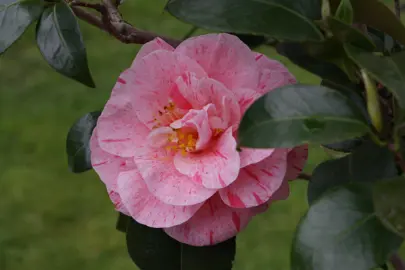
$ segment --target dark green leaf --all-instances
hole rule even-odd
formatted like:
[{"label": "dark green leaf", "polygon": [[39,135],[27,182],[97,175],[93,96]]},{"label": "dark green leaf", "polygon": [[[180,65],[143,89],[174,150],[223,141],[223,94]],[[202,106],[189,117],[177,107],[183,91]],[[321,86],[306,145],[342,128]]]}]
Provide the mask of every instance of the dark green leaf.
[{"label": "dark green leaf", "polygon": [[401,52],[396,54],[391,57],[385,57],[377,56],[372,53],[350,45],[345,43],[344,47],[348,56],[362,68],[363,68],[375,79],[380,82],[390,90],[396,98],[401,108],[405,110],[405,93],[404,89],[405,81],[405,52]]},{"label": "dark green leaf", "polygon": [[283,87],[273,90],[257,100],[247,111],[243,117],[240,125],[238,134],[239,146],[258,148],[291,147],[308,143],[317,143],[321,144],[337,142],[347,139],[357,137],[364,134],[369,130],[366,121],[354,104],[344,95],[338,91],[321,86],[311,86],[298,84]]},{"label": "dark green leaf", "polygon": [[[386,33],[403,44],[405,44],[405,26],[401,22],[396,16],[383,1],[375,0],[350,0],[354,11],[354,21],[358,23],[362,23],[366,25],[380,30]],[[341,0],[330,0],[332,11],[336,10]]]},{"label": "dark green leaf", "polygon": [[266,38],[264,36],[260,36],[245,34],[238,34],[230,33],[237,36],[247,45],[252,49],[253,49],[265,43],[266,42]]},{"label": "dark green leaf", "polygon": [[290,59],[290,61],[304,69],[322,78],[335,82],[342,83],[346,83],[350,82],[348,76],[340,68],[333,64],[325,60],[318,58],[314,57],[313,54],[308,51],[308,46],[301,43],[284,42],[277,44],[276,49],[278,53]]},{"label": "dark green leaf", "polygon": [[405,177],[398,177],[393,179],[389,179],[385,181],[376,182],[373,188],[373,198],[376,211],[377,215],[385,226],[392,231],[405,238]]},{"label": "dark green leaf", "polygon": [[317,200],[324,193],[331,188],[351,182],[373,182],[384,178],[397,176],[398,172],[396,168],[394,155],[390,150],[385,147],[380,147],[369,141],[365,141],[349,155],[341,158],[324,162],[317,166],[314,171],[311,180],[308,185],[308,192],[307,190],[308,202],[311,204]]},{"label": "dark green leaf", "polygon": [[392,37],[378,30],[371,27],[367,27],[367,30],[368,34],[376,46],[378,52],[381,52],[388,53],[392,52],[395,46],[395,42]]},{"label": "dark green leaf", "polygon": [[374,212],[370,189],[366,186],[352,184],[337,188],[327,193],[314,203],[300,222],[296,232],[291,255],[292,270],[346,270],[350,269],[367,270],[385,263],[389,256],[400,247],[402,239],[386,229],[377,218]]},{"label": "dark green leaf", "polygon": [[161,229],[155,229],[140,224],[132,220],[129,225],[127,232],[127,246],[129,254],[136,265],[143,270],[208,270],[231,270],[236,252],[236,243],[235,238],[230,239],[217,245],[204,247],[195,247],[180,243],[170,237]]},{"label": "dark green leaf", "polygon": [[119,212],[117,221],[116,225],[116,229],[119,231],[126,233],[129,223],[131,220],[131,218],[130,217]]},{"label": "dark green leaf", "polygon": [[284,39],[296,41],[313,40],[322,40],[323,36],[317,27],[309,20],[299,13],[314,8],[319,9],[320,5],[316,7],[320,0],[311,0],[312,5],[308,5],[308,1],[278,0],[207,0],[170,0],[166,6],[166,10],[179,19],[200,27],[225,32],[230,32],[244,34],[252,34],[270,36],[279,39]]},{"label": "dark green leaf", "polygon": [[355,149],[360,146],[363,142],[363,139],[361,138],[355,138],[353,139],[347,140],[340,142],[328,144],[321,145],[324,147],[335,151],[346,153],[350,153]]},{"label": "dark green leaf", "polygon": [[353,22],[353,8],[351,4],[350,0],[341,0],[336,12],[336,15],[335,13],[336,18],[345,23],[351,25]]},{"label": "dark green leaf", "polygon": [[17,40],[25,31],[31,23],[37,20],[40,16],[43,9],[43,2],[40,0],[0,0],[0,55]]},{"label": "dark green leaf", "polygon": [[337,38],[343,43],[349,43],[369,51],[374,51],[375,47],[376,48],[372,41],[359,30],[349,25],[334,18],[330,17],[327,21],[330,29],[336,38]]},{"label": "dark green leaf", "polygon": [[92,168],[90,154],[89,142],[94,128],[96,126],[97,120],[101,113],[102,112],[96,111],[98,112],[92,112],[87,114],[78,120],[70,129],[67,137],[66,150],[68,158],[68,162],[70,170],[75,173],[80,173],[88,170]]},{"label": "dark green leaf", "polygon": [[55,70],[64,75],[88,86],[94,88],[95,86],[89,70],[88,65],[85,46],[81,34],[76,18],[69,6],[64,1],[47,7],[43,13],[37,27],[36,37],[38,46],[44,58]]}]

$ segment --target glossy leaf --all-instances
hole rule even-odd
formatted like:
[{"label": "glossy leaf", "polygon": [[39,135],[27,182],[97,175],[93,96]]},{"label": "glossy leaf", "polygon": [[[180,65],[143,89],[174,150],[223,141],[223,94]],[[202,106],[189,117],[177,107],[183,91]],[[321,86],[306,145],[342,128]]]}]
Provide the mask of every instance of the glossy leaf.
[{"label": "glossy leaf", "polygon": [[398,101],[401,108],[405,110],[405,93],[404,89],[405,81],[405,52],[401,52],[393,55],[390,57],[383,57],[374,55],[374,54],[348,44],[345,44],[344,48],[348,56],[361,67],[367,71],[371,77],[380,82],[390,90]]},{"label": "glossy leaf", "polygon": [[72,172],[76,173],[80,173],[88,170],[92,168],[91,161],[89,143],[93,130],[96,125],[98,117],[100,116],[101,112],[97,111],[98,112],[92,112],[87,114],[78,120],[70,129],[67,137],[66,148],[68,159],[69,168]]},{"label": "glossy leaf", "polygon": [[199,247],[195,247],[180,243],[170,237],[161,229],[157,229],[148,227],[131,220],[128,227],[126,239],[128,251],[131,258],[138,267],[143,270],[208,270],[231,270],[235,256],[236,248],[236,242],[234,238],[213,246]]},{"label": "glossy leaf", "polygon": [[[390,9],[383,1],[375,0],[351,0],[352,5],[354,13],[354,22],[361,23],[372,27],[380,30],[386,33],[403,44],[405,44],[405,27],[402,23]],[[335,11],[340,3],[341,0],[330,0],[332,11]]]},{"label": "glossy leaf", "polygon": [[386,227],[400,236],[405,237],[405,177],[397,177],[389,180],[377,182],[373,188],[373,198],[376,211],[377,215]]},{"label": "glossy leaf", "polygon": [[15,42],[25,31],[31,23],[37,20],[40,16],[44,6],[42,0],[1,0],[0,3],[0,55]]},{"label": "glossy leaf", "polygon": [[351,4],[350,0],[341,0],[339,5],[336,11],[335,17],[341,21],[347,24],[351,25],[353,22],[353,8]]},{"label": "glossy leaf", "polygon": [[274,90],[259,98],[247,111],[243,117],[239,128],[238,139],[240,146],[255,148],[264,148],[291,147],[308,143],[317,143],[321,144],[337,142],[347,139],[357,137],[366,133],[369,129],[364,118],[356,106],[344,95],[338,91],[321,86],[311,86],[298,84],[282,87]]},{"label": "glossy leaf", "polygon": [[291,270],[345,270],[349,269],[366,270],[384,264],[391,254],[400,248],[402,239],[385,228],[375,215],[370,190],[367,186],[350,184],[335,189],[327,193],[314,203],[300,222],[298,226],[292,248],[291,261]]},{"label": "glossy leaf", "polygon": [[313,173],[312,178],[308,185],[308,192],[307,190],[308,202],[311,204],[315,202],[318,198],[328,190],[337,186],[352,182],[373,182],[384,178],[395,177],[398,173],[395,162],[394,154],[387,147],[380,147],[369,141],[365,141],[353,151],[353,153],[338,159],[325,161],[316,167]]},{"label": "glossy leaf", "polygon": [[326,148],[334,151],[346,153],[350,153],[355,149],[360,146],[363,142],[363,139],[361,138],[355,138],[353,139],[347,140],[340,142],[328,144],[321,145]]},{"label": "glossy leaf", "polygon": [[334,36],[338,38],[342,43],[349,43],[369,51],[373,51],[376,48],[372,41],[359,30],[337,19],[330,17],[327,21],[328,25]]},{"label": "glossy leaf", "polygon": [[166,4],[166,10],[179,19],[203,28],[224,32],[230,32],[242,34],[251,34],[269,36],[280,39],[285,39],[294,41],[315,40],[322,40],[323,36],[319,29],[308,19],[301,14],[313,13],[312,8],[317,9],[316,14],[320,7],[319,0],[304,1],[282,0],[262,1],[252,0],[171,0]]},{"label": "glossy leaf", "polygon": [[95,87],[94,83],[89,70],[84,42],[82,38],[78,23],[76,18],[69,6],[63,2],[61,2],[47,7],[43,13],[37,26],[36,37],[38,46],[43,56],[48,63],[52,67],[58,72],[66,76],[84,84],[89,87]]}]

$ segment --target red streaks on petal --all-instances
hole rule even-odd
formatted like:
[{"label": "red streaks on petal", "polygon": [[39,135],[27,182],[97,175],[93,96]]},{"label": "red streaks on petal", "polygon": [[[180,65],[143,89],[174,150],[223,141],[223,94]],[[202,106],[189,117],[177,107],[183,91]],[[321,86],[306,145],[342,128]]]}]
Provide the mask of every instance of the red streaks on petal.
[{"label": "red streaks on petal", "polygon": [[229,159],[219,151],[215,151],[213,152],[215,156],[218,156],[226,160]]},{"label": "red streaks on petal", "polygon": [[127,82],[123,79],[119,77],[117,81],[118,82],[122,84],[126,84]]},{"label": "red streaks on petal", "polygon": [[258,54],[255,58],[256,62],[257,61],[264,56],[262,55],[264,54]]},{"label": "red streaks on petal", "polygon": [[92,167],[95,167],[103,165],[108,163],[108,161],[104,161],[99,163],[93,164],[92,163]]},{"label": "red streaks on petal", "polygon": [[101,141],[104,142],[109,143],[114,142],[125,142],[131,140],[130,138],[126,138],[124,139],[106,139]]},{"label": "red streaks on petal", "polygon": [[259,182],[259,180],[258,176],[253,173],[247,169],[245,167],[245,172],[252,178]]},{"label": "red streaks on petal", "polygon": [[256,194],[258,193],[253,192],[253,195],[256,201],[259,205],[264,203],[265,202],[261,200],[261,198]]},{"label": "red streaks on petal", "polygon": [[193,181],[197,183],[202,185],[202,178],[200,174],[196,174],[193,178]]},{"label": "red streaks on petal", "polygon": [[227,186],[226,185],[220,174],[218,174],[219,181],[221,186],[223,187]]},{"label": "red streaks on petal", "polygon": [[246,206],[240,198],[240,197],[230,192],[227,193],[227,194],[230,205],[237,208],[245,208]]},{"label": "red streaks on petal", "polygon": [[239,232],[240,230],[240,221],[241,223],[239,215],[235,212],[232,212],[232,220],[234,224],[237,231]]},{"label": "red streaks on petal", "polygon": [[213,231],[211,230],[209,231],[210,245],[213,245],[214,244],[213,237]]},{"label": "red streaks on petal", "polygon": [[269,176],[273,176],[273,173],[265,169],[261,169],[262,172]]},{"label": "red streaks on petal", "polygon": [[302,169],[301,167],[294,165],[293,168],[299,171],[303,170]]}]

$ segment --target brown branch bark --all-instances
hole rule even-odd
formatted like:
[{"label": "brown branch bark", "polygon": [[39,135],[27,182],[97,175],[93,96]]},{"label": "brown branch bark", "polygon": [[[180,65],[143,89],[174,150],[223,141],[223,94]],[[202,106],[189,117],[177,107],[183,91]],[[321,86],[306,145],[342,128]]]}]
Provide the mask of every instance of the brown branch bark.
[{"label": "brown branch bark", "polygon": [[[158,37],[164,40],[175,48],[181,43],[181,41],[149,32],[140,30],[134,27],[123,19],[117,8],[117,3],[113,0],[103,0],[102,4],[91,4],[74,0],[69,2],[75,15],[82,20],[110,34],[120,41],[127,44],[144,44]],[[101,13],[101,17],[85,11],[82,7],[93,9]]]},{"label": "brown branch bark", "polygon": [[396,253],[395,254],[391,256],[390,260],[391,264],[395,270],[405,270],[405,263],[399,255],[400,254]]}]

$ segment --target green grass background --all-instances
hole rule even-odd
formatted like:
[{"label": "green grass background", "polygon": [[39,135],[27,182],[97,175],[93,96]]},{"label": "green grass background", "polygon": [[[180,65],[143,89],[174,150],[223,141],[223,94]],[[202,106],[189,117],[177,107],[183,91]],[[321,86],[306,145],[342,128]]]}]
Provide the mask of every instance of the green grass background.
[{"label": "green grass background", "polygon": [[[104,187],[92,170],[76,176],[68,171],[65,153],[65,140],[67,132],[73,122],[87,112],[102,108],[118,75],[130,64],[139,49],[139,45],[125,45],[89,25],[82,23],[82,30],[86,43],[91,70],[97,85],[97,89],[89,89],[56,73],[43,61],[34,41],[34,26],[29,30],[23,38],[4,55],[0,56],[0,270],[113,270],[137,269],[127,255],[124,235],[115,230],[116,215]],[[307,208],[305,189],[307,184],[301,180],[292,183],[292,195],[287,201],[277,202],[264,214],[257,217],[239,237],[235,270],[289,269],[289,251],[295,226]],[[127,0],[123,7],[124,17],[138,27],[169,36],[181,38],[191,27],[179,22],[163,12],[164,0]],[[302,83],[318,83],[319,79],[292,65],[269,48],[260,48],[260,50],[286,64]],[[311,148],[307,171],[328,157],[320,148]]]}]

